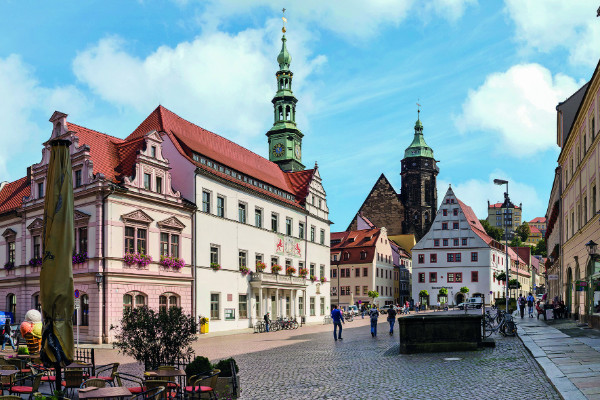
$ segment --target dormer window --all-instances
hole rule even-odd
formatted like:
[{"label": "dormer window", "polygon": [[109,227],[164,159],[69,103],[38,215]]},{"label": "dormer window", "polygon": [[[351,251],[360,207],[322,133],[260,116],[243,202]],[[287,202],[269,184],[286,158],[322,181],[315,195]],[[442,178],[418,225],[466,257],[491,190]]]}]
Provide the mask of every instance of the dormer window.
[{"label": "dormer window", "polygon": [[151,175],[147,173],[144,173],[144,189],[149,190],[151,190]]},{"label": "dormer window", "polygon": [[44,194],[44,183],[43,181],[38,183],[38,197],[39,199],[43,198]]},{"label": "dormer window", "polygon": [[82,170],[80,169],[75,171],[75,177],[74,181],[75,188],[78,188],[82,186]]},{"label": "dormer window", "polygon": [[160,194],[164,193],[163,192],[162,187],[162,177],[156,177],[156,192]]},{"label": "dormer window", "polygon": [[151,149],[151,156],[152,158],[156,158],[156,146],[152,146]]}]

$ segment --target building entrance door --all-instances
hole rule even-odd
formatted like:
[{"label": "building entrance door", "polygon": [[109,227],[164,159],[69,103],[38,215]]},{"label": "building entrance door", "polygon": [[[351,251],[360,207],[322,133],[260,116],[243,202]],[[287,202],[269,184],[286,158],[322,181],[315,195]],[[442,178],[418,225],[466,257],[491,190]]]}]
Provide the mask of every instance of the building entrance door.
[{"label": "building entrance door", "polygon": [[464,302],[464,294],[462,293],[458,293],[456,296],[456,303],[457,305]]},{"label": "building entrance door", "polygon": [[277,317],[276,312],[277,314],[277,308],[276,297],[277,296],[273,295],[271,297],[271,314],[272,318],[276,318]]}]

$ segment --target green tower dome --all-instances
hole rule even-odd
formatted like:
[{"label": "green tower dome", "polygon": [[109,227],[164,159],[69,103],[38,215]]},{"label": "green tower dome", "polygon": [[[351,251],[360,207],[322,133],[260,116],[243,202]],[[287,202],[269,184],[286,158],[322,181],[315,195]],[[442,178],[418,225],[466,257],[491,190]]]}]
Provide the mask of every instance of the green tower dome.
[{"label": "green tower dome", "polygon": [[423,125],[418,117],[414,127],[415,131],[414,137],[412,142],[405,151],[404,158],[415,157],[423,157],[434,158],[433,151],[426,143],[424,139],[423,132]]},{"label": "green tower dome", "polygon": [[282,37],[282,47],[280,52],[277,58],[277,61],[281,70],[289,70],[289,69],[291,62],[291,56],[287,49],[286,44],[287,38],[286,40],[285,33]]}]

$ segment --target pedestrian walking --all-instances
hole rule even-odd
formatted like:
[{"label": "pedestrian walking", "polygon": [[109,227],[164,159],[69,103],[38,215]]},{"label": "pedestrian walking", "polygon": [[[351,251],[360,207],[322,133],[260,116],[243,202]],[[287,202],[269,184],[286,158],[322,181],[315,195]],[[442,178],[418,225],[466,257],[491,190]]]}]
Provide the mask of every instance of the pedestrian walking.
[{"label": "pedestrian walking", "polygon": [[377,335],[377,324],[378,320],[379,312],[376,307],[372,307],[369,313],[370,319],[371,333],[372,337],[376,337]]},{"label": "pedestrian walking", "polygon": [[393,307],[388,310],[388,312],[387,319],[390,326],[390,330],[389,332],[390,336],[393,335],[393,331],[395,322],[396,322],[395,318],[397,314],[396,310]]},{"label": "pedestrian walking", "polygon": [[363,305],[362,304],[361,311],[361,316],[363,320],[365,315],[366,309],[367,308]]},{"label": "pedestrian walking", "polygon": [[524,318],[524,314],[526,302],[526,300],[524,296],[520,296],[519,299],[519,304],[520,314],[521,318]]},{"label": "pedestrian walking", "polygon": [[[344,319],[341,312],[337,307],[336,305],[332,305],[331,317],[333,321],[333,327],[334,325],[333,331],[334,341],[340,340],[344,339],[342,337],[342,324],[345,324]],[[339,327],[339,335],[337,335],[337,331]]]},{"label": "pedestrian walking", "polygon": [[5,324],[3,330],[3,337],[2,350],[4,350],[7,343],[11,343],[10,344],[13,350],[17,350],[13,342],[11,335],[12,331],[11,330],[10,322],[11,322],[10,318],[6,318],[5,320]]},{"label": "pedestrian walking", "polygon": [[264,316],[264,320],[266,327],[266,332],[269,332],[270,324],[271,324],[270,315],[268,311]]},{"label": "pedestrian walking", "polygon": [[527,303],[529,317],[532,318],[533,318],[533,312],[535,299],[532,294],[530,292],[526,299]]},{"label": "pedestrian walking", "polygon": [[415,310],[417,314],[419,311],[420,306],[420,302],[416,302],[415,305]]}]

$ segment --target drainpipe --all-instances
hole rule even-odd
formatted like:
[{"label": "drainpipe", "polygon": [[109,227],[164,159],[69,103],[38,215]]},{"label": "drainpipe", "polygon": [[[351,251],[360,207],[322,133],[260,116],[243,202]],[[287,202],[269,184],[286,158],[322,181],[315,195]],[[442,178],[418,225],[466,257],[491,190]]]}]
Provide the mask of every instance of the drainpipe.
[{"label": "drainpipe", "polygon": [[[563,289],[563,268],[565,267],[564,262],[564,255],[563,246],[564,242],[563,233],[563,202],[562,195],[563,197],[562,166],[557,166],[556,173],[558,174],[559,186],[559,206],[558,204],[559,210],[559,260],[560,266],[559,271],[559,288],[558,293],[559,299],[563,299],[562,293]],[[569,314],[571,311],[571,299],[567,299],[567,303],[569,308]]]},{"label": "drainpipe", "polygon": [[[191,290],[191,314],[196,322],[198,318],[197,312],[196,301],[197,265],[197,237],[196,230],[197,208],[194,208],[192,218],[192,272],[193,282]],[[194,173],[194,197],[193,201],[196,205],[196,176]]]},{"label": "drainpipe", "polygon": [[106,240],[105,227],[106,211],[105,207],[106,203],[106,199],[112,194],[113,194],[115,189],[113,185],[109,184],[108,183],[109,191],[102,199],[102,205],[101,203],[102,211],[101,225],[102,255],[102,324],[102,343],[108,343],[107,328],[107,314],[106,310],[107,298],[107,286],[106,263]]}]

